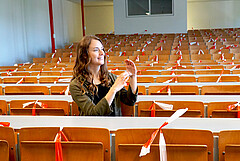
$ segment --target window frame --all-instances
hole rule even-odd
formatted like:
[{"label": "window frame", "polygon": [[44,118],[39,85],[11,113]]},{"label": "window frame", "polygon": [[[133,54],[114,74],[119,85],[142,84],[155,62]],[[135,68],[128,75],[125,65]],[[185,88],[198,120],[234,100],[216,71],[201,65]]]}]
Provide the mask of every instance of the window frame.
[{"label": "window frame", "polygon": [[167,16],[174,16],[174,0],[172,0],[172,14],[151,14],[151,4],[151,0],[147,0],[149,1],[149,13],[150,13],[148,16],[147,14],[143,15],[128,15],[128,1],[130,0],[125,0],[126,17],[128,18],[132,18],[145,17],[152,17]]}]

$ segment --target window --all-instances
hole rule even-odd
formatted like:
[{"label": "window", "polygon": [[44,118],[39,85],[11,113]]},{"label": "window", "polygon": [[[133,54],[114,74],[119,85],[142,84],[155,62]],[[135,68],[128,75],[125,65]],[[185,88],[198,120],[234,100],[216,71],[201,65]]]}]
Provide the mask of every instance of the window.
[{"label": "window", "polygon": [[148,15],[165,14],[172,15],[173,13],[173,0],[127,0],[127,15],[130,16]]}]

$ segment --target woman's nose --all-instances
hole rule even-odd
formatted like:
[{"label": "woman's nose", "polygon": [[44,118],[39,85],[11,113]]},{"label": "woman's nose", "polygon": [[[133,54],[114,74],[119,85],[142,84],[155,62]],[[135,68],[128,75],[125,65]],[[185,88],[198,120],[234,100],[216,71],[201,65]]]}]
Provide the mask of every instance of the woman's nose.
[{"label": "woman's nose", "polygon": [[104,51],[100,49],[99,52],[100,55],[105,55],[105,52]]}]

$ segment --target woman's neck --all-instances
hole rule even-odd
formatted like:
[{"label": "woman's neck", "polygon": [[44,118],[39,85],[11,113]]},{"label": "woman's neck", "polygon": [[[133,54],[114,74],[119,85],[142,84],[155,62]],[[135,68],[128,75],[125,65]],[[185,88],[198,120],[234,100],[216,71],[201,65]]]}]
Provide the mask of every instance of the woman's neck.
[{"label": "woman's neck", "polygon": [[93,77],[93,83],[96,84],[100,84],[101,82],[99,78],[100,70],[100,66],[89,66],[89,71],[92,73]]}]

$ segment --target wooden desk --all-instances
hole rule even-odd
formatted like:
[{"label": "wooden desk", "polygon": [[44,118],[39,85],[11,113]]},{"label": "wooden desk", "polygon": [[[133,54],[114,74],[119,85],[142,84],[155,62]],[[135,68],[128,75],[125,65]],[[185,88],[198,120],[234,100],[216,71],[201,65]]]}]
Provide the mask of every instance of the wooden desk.
[{"label": "wooden desk", "polygon": [[[166,121],[167,117],[102,117],[80,116],[15,116],[7,115],[9,116],[2,115],[4,116],[0,116],[0,122],[10,122],[10,126],[15,129],[19,129],[23,127],[99,127],[106,128],[113,132],[118,129],[125,128],[158,128]],[[240,129],[240,120],[237,118],[180,118],[173,123],[166,126],[166,128],[173,128],[194,129],[198,129],[209,130],[215,133],[217,133],[223,130],[233,130]]]}]

